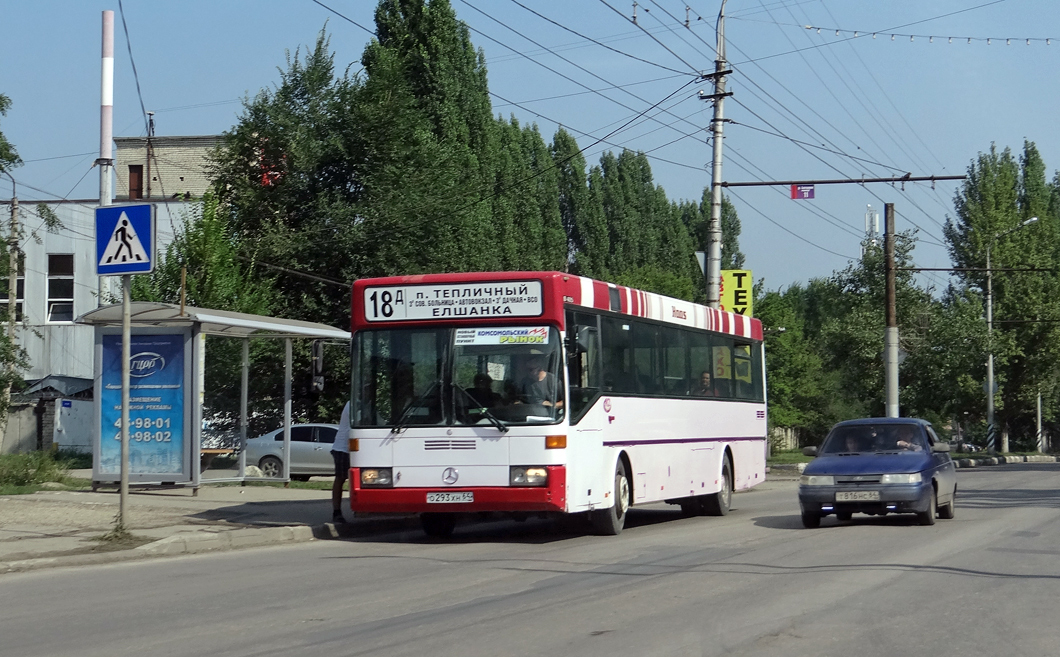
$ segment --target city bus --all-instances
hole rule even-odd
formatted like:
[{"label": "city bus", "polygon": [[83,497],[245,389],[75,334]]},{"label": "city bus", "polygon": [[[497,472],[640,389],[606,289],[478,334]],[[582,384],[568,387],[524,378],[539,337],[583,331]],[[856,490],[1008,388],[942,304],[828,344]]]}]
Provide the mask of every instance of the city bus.
[{"label": "city bus", "polygon": [[584,514],[598,534],[620,534],[630,506],[662,502],[678,505],[686,515],[727,515],[732,493],[764,481],[767,429],[762,328],[759,320],[644,291],[559,272],[502,272],[421,275],[357,280],[352,295],[351,471],[350,499],[353,512],[419,513],[427,535],[448,536],[461,513],[506,512],[519,519],[536,514]]}]

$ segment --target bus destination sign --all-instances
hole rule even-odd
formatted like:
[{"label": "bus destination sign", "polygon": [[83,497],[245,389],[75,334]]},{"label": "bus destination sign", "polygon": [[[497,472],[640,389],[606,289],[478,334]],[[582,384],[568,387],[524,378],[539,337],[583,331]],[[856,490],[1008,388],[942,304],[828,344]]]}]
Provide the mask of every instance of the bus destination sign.
[{"label": "bus destination sign", "polygon": [[370,322],[389,321],[414,321],[477,318],[512,317],[535,317],[543,315],[542,286],[540,281],[516,281],[512,282],[481,282],[470,284],[438,284],[366,287],[364,291],[365,319]]}]

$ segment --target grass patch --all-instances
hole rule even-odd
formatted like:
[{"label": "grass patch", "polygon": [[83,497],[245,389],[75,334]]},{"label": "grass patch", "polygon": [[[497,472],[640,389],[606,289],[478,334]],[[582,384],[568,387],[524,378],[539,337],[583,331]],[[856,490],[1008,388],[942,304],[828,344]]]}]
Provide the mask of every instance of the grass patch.
[{"label": "grass patch", "polygon": [[800,463],[808,463],[813,460],[813,457],[806,456],[799,450],[782,450],[774,452],[771,456],[767,458],[767,465],[795,464]]},{"label": "grass patch", "polygon": [[93,466],[93,454],[67,449],[62,449],[54,452],[54,459],[59,462],[64,463],[67,469],[91,469]]},{"label": "grass patch", "polygon": [[0,455],[0,486],[8,486],[21,487],[55,481],[60,482],[67,476],[68,468],[66,461],[59,460],[51,451],[39,451],[23,454],[14,454]]}]

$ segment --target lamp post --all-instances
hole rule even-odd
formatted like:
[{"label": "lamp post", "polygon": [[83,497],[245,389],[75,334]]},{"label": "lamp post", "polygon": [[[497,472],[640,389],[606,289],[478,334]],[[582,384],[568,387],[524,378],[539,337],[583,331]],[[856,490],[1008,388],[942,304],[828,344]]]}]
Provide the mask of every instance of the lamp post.
[{"label": "lamp post", "polygon": [[[986,265],[987,281],[986,304],[986,317],[988,332],[988,352],[986,389],[987,405],[987,448],[990,453],[996,453],[996,445],[994,419],[994,359],[992,345],[992,307],[993,303],[992,294],[992,274],[990,253],[992,245],[1000,238],[1038,221],[1038,217],[1033,217],[1011,229],[994,235],[992,241],[986,245]],[[1003,443],[1002,452],[1008,452],[1007,438]]]}]

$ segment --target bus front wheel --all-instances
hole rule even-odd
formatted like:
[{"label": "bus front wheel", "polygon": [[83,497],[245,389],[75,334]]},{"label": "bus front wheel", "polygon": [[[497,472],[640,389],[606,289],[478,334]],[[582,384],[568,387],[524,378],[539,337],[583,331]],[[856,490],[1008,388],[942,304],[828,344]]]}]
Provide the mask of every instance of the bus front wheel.
[{"label": "bus front wheel", "polygon": [[623,529],[630,504],[631,496],[631,490],[624,462],[619,458],[616,468],[613,493],[614,505],[610,508],[591,511],[591,519],[595,532],[600,535],[618,535]]}]

